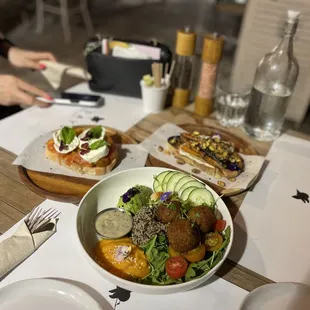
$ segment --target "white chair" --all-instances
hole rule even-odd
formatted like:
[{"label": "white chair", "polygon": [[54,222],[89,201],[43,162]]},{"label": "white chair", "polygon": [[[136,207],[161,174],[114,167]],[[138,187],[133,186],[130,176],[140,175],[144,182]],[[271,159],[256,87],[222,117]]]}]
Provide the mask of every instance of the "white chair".
[{"label": "white chair", "polygon": [[73,15],[79,13],[81,14],[87,31],[89,35],[93,35],[94,29],[89,13],[87,0],[75,0],[80,3],[76,6],[72,8],[68,6],[68,0],[58,0],[60,5],[53,5],[45,3],[44,0],[36,0],[36,33],[43,33],[44,23],[44,12],[48,12],[53,14],[60,15],[61,19],[62,26],[64,34],[64,38],[66,43],[70,43],[71,41],[70,19],[70,15]]}]

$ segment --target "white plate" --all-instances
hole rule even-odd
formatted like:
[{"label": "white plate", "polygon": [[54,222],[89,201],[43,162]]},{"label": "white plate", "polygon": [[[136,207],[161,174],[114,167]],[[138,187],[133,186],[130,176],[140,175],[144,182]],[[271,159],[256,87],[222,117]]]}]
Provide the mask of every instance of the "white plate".
[{"label": "white plate", "polygon": [[310,287],[306,285],[297,283],[275,283],[265,285],[256,289],[247,295],[242,304],[239,310],[310,310]]},{"label": "white plate", "polygon": [[103,310],[92,297],[78,287],[71,284],[56,280],[46,279],[31,279],[14,283],[7,286],[0,290],[0,310],[34,310],[38,309],[51,310]]},{"label": "white plate", "polygon": [[89,190],[80,202],[77,217],[76,227],[77,237],[81,246],[84,255],[90,264],[102,275],[104,279],[108,280],[114,284],[123,288],[134,292],[150,294],[170,294],[189,290],[200,285],[214,275],[228,255],[233,241],[233,224],[231,216],[228,209],[223,201],[213,189],[206,184],[206,188],[210,191],[217,202],[217,206],[228,226],[231,226],[231,240],[221,261],[207,274],[200,278],[180,284],[162,286],[141,284],[122,279],[112,274],[97,264],[93,256],[93,251],[99,238],[94,229],[94,219],[97,213],[107,208],[114,207],[117,205],[120,196],[130,188],[138,184],[148,186],[152,188],[153,184],[154,176],[166,170],[173,170],[169,169],[156,167],[145,167],[122,171],[106,178],[99,182]]}]

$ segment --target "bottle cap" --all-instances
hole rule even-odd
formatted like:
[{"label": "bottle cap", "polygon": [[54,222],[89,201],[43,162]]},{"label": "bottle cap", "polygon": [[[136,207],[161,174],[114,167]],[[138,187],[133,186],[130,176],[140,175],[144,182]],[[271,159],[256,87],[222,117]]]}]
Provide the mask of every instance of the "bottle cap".
[{"label": "bottle cap", "polygon": [[215,64],[219,63],[222,56],[222,54],[224,43],[224,38],[216,33],[212,34],[205,35],[204,44],[202,55],[202,60],[211,64]]},{"label": "bottle cap", "polygon": [[189,27],[186,27],[182,30],[177,31],[176,54],[183,56],[190,56],[194,55],[195,51],[196,35],[195,33],[191,31]]}]

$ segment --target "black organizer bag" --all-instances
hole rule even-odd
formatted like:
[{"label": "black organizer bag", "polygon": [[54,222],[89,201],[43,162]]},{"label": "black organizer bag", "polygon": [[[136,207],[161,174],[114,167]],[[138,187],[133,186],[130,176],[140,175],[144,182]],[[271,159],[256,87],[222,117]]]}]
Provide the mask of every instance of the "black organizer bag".
[{"label": "black organizer bag", "polygon": [[[152,74],[151,65],[155,61],[151,59],[146,60],[121,58],[102,54],[100,46],[86,56],[86,63],[88,70],[92,77],[92,78],[89,82],[90,89],[96,92],[101,92],[133,97],[141,97],[140,81],[145,74]],[[170,49],[167,46],[160,43],[149,42],[145,42],[134,40],[126,40],[113,38],[115,39],[113,40],[150,46],[155,46],[161,48],[161,53],[160,60],[155,62],[161,62],[164,66],[168,64],[170,68],[172,56]]]}]

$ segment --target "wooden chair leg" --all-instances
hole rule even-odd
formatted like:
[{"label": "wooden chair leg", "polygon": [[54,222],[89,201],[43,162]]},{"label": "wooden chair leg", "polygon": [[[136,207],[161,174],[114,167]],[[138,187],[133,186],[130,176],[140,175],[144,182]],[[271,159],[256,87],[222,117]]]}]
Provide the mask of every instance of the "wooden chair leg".
[{"label": "wooden chair leg", "polygon": [[88,35],[92,35],[94,32],[94,28],[91,19],[88,7],[88,1],[86,0],[80,0],[80,6],[81,12],[86,28]]},{"label": "wooden chair leg", "polygon": [[60,0],[60,5],[61,21],[64,34],[64,38],[66,43],[70,43],[71,41],[71,35],[69,18],[69,14],[68,1],[66,0]]},{"label": "wooden chair leg", "polygon": [[44,24],[44,5],[43,0],[36,0],[36,33],[38,33],[39,34],[43,32]]}]

